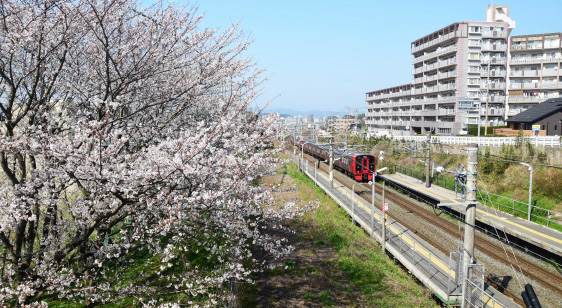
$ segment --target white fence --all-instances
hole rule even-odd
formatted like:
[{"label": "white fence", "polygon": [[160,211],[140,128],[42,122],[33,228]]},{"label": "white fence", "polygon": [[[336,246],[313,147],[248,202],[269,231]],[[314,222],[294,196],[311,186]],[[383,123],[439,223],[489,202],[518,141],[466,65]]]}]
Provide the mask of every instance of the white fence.
[{"label": "white fence", "polygon": [[[517,145],[516,144],[517,137],[479,137],[445,136],[431,136],[432,143],[453,144],[465,145],[472,144],[477,144],[483,146]],[[544,146],[561,147],[561,138],[558,136],[545,136],[529,137],[523,137],[523,143],[529,141],[532,145],[539,146]],[[393,136],[392,138],[396,140],[417,141],[423,141],[427,140],[426,136]]]}]

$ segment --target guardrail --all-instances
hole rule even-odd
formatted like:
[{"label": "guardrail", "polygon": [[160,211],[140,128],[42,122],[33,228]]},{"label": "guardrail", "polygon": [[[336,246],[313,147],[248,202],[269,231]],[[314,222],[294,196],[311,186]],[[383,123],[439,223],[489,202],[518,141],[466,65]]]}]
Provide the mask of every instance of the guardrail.
[{"label": "guardrail", "polygon": [[[401,226],[395,221],[389,218],[386,225],[385,234],[385,248],[421,281],[428,286],[448,304],[458,304],[461,287],[456,279],[456,264],[452,260],[444,261],[412,236],[408,234],[408,230]],[[309,177],[314,183],[325,191],[359,224],[378,241],[382,242],[382,217],[379,211],[363,205],[357,196],[350,195],[350,191],[335,181],[332,189],[329,180],[323,172],[319,172],[315,165],[311,164],[307,161],[303,161],[300,157],[295,155],[293,161],[305,175]],[[481,301],[492,307],[505,307],[482,289],[475,289],[483,296],[477,299],[472,298],[473,302]],[[386,200],[390,208],[398,206],[390,200]],[[439,287],[435,284],[440,283],[440,291],[433,289]]]},{"label": "guardrail", "polygon": [[[517,145],[517,137],[475,137],[453,136],[431,136],[431,143],[454,144],[462,145],[475,144],[483,146]],[[544,146],[561,147],[562,145],[561,140],[559,136],[534,136],[532,137],[523,137],[523,142],[529,142],[533,145],[538,146]],[[392,138],[396,140],[419,141],[427,141],[427,136],[393,136]]]},{"label": "guardrail", "polygon": [[[514,216],[526,219],[528,214],[528,207],[529,203],[516,200],[495,194],[491,193],[477,195],[477,198],[482,204],[486,206]],[[552,220],[558,217],[562,217],[562,213],[537,206],[532,206],[531,213],[531,221],[548,227],[557,230],[562,231],[562,224],[557,220]],[[393,165],[389,167],[389,173],[394,173],[398,172],[423,181],[426,179],[425,172],[406,167],[397,165]],[[436,173],[431,179],[431,183],[453,191],[455,190],[455,180],[442,173]]]}]

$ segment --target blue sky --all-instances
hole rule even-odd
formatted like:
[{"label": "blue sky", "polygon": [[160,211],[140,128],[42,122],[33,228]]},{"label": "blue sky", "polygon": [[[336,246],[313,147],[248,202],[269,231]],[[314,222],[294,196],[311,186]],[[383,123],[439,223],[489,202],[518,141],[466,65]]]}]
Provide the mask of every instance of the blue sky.
[{"label": "blue sky", "polygon": [[[198,6],[200,12],[206,13],[202,26],[220,28],[228,27],[232,22],[241,21],[241,28],[255,40],[247,55],[254,56],[259,66],[267,69],[267,81],[257,102],[262,106],[273,99],[269,108],[286,108],[301,111],[313,110],[344,111],[346,106],[365,108],[365,92],[411,82],[411,66],[410,42],[457,21],[484,21],[489,0],[469,0],[357,1],[302,1],[286,0],[282,1],[254,0],[202,0],[191,3]],[[562,0],[506,0],[493,1],[493,5],[510,5],[510,18],[516,21],[516,27],[511,35],[562,32]]]}]

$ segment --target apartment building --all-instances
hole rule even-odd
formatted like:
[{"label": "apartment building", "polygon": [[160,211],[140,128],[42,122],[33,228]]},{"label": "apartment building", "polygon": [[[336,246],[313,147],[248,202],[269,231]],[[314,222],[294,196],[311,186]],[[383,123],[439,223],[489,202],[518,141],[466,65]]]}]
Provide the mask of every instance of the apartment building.
[{"label": "apartment building", "polygon": [[335,123],[335,129],[339,131],[342,130],[347,130],[353,127],[357,127],[360,126],[361,122],[359,119],[345,118],[341,119],[337,119]]},{"label": "apartment building", "polygon": [[[407,135],[422,134],[430,131],[435,134],[452,135],[466,133],[468,125],[481,124],[491,126],[504,125],[507,117],[518,113],[539,100],[532,101],[527,98],[533,93],[540,92],[539,96],[547,98],[557,95],[554,86],[560,84],[559,66],[560,34],[510,37],[511,30],[515,28],[515,22],[509,18],[509,7],[497,5],[487,7],[486,21],[476,22],[466,21],[454,23],[412,42],[411,47],[413,70],[412,83],[366,93],[367,110],[366,121],[370,135]],[[522,70],[531,70],[539,75],[531,76]],[[521,89],[533,86],[537,88],[528,88],[527,93]],[[543,38],[539,48],[538,37]],[[536,49],[530,52],[528,46]],[[513,103],[511,110],[508,103]]]},{"label": "apartment building", "polygon": [[560,64],[562,60],[562,56],[561,39],[562,33],[552,33],[548,34],[537,34],[521,36],[511,36],[509,42],[510,49],[508,63],[508,107],[507,116],[510,117],[528,109],[535,105],[548,99],[562,97],[562,76],[560,73]]}]

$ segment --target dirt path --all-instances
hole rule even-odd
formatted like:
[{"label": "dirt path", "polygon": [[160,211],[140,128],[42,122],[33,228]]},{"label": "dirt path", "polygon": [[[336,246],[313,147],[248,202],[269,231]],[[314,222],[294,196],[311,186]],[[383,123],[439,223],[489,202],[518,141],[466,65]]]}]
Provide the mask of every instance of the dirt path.
[{"label": "dirt path", "polygon": [[[337,258],[335,250],[329,245],[329,241],[322,233],[318,225],[312,220],[297,219],[284,225],[289,230],[277,230],[270,235],[279,239],[285,238],[296,250],[284,259],[272,261],[283,266],[281,268],[269,270],[256,277],[255,301],[251,303],[259,307],[322,307],[326,306],[345,307],[363,307],[361,294],[359,288],[354,288],[346,277],[344,272],[337,266]],[[270,185],[275,188],[277,196],[281,202],[297,199],[299,193],[291,177],[285,174],[279,174],[261,178],[265,185]]]}]

